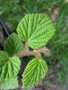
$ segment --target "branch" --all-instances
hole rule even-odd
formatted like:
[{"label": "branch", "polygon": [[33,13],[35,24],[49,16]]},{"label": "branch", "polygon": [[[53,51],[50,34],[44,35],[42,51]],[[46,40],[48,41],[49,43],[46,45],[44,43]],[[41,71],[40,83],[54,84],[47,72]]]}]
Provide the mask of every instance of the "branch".
[{"label": "branch", "polygon": [[22,58],[20,57],[32,55],[35,56],[39,61],[41,58],[41,54],[39,52],[38,53],[36,49],[35,51],[29,50],[29,46],[27,40],[25,43],[24,49],[21,53],[17,54],[17,57]]}]

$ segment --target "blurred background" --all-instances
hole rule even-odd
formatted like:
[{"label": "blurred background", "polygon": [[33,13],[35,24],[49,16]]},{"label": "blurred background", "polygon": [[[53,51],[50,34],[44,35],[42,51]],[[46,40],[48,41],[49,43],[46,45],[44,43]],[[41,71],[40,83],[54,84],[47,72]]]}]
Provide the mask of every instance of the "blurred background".
[{"label": "blurred background", "polygon": [[[46,77],[47,78],[43,78],[45,79],[35,87],[32,89],[26,89],[29,90],[68,90],[68,0],[0,0],[0,18],[1,18],[9,33],[15,32],[18,24],[25,14],[30,13],[47,13],[52,20],[56,29],[55,35],[54,36],[49,42],[47,46],[51,51],[52,52],[51,56],[47,57],[45,55],[41,55],[43,56],[43,59],[45,59],[48,65],[49,69],[48,73]],[[2,34],[2,28],[0,25],[0,43],[2,44],[5,39],[5,38]]]}]

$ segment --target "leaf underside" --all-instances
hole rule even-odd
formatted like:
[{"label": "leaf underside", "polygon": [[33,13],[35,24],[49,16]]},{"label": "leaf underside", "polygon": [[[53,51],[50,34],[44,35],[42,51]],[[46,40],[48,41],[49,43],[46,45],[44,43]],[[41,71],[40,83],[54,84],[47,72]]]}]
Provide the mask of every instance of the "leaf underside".
[{"label": "leaf underside", "polygon": [[26,14],[28,15],[24,15],[26,16],[22,19],[17,28],[17,32],[19,37],[22,41],[28,41],[29,42],[29,46],[33,49],[37,49],[41,47],[46,45],[47,43],[52,37],[54,35],[55,29],[52,22],[49,17],[45,14]]},{"label": "leaf underside", "polygon": [[20,53],[23,49],[23,45],[19,38],[18,38],[17,34],[13,33],[7,38],[9,39],[5,40],[4,45],[4,50],[8,52],[7,53],[11,56],[15,54],[16,54]]},{"label": "leaf underside", "polygon": [[24,89],[25,88],[32,87],[39,83],[42,79],[46,76],[48,69],[46,62],[43,60],[38,60],[35,58],[31,61],[30,61],[26,67],[26,68],[23,74],[23,79],[22,80]]},{"label": "leaf underside", "polygon": [[6,89],[4,88],[8,89],[12,89],[18,87],[18,79],[17,81],[18,76],[17,76],[19,72],[20,68],[20,62],[19,58],[18,58],[15,56],[11,58],[9,58],[7,52],[1,51],[0,52],[0,89]]}]

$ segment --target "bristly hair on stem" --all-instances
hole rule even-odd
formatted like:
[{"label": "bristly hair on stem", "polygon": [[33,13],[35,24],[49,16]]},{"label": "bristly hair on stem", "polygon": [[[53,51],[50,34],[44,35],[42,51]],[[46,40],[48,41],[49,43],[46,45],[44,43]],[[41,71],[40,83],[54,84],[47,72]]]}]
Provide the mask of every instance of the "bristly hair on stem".
[{"label": "bristly hair on stem", "polygon": [[33,55],[34,56],[39,60],[41,59],[41,53],[43,53],[47,56],[50,56],[51,55],[51,51],[46,47],[43,47],[39,49],[35,50],[29,50],[29,46],[28,41],[26,41],[24,47],[24,49],[21,53],[17,54],[17,57],[22,58],[20,57]]}]

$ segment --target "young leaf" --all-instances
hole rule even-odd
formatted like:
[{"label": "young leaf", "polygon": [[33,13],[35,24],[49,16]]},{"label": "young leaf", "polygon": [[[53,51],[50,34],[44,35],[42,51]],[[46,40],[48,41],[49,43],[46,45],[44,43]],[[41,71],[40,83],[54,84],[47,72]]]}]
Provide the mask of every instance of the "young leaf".
[{"label": "young leaf", "polygon": [[[9,58],[7,52],[1,51],[0,52],[0,89],[6,89],[4,88],[10,89],[18,87],[17,75],[18,75],[20,68],[20,62],[19,58],[15,56],[11,58]],[[12,82],[11,83],[11,81],[12,81]]]},{"label": "young leaf", "polygon": [[37,60],[35,57],[33,60],[29,62],[23,74],[23,80],[22,78],[23,86],[24,88],[36,86],[34,85],[38,84],[38,82],[39,82],[46,76],[48,69],[46,62],[43,60]]},{"label": "young leaf", "polygon": [[54,35],[55,29],[52,22],[49,17],[45,14],[27,14],[21,21],[18,26],[17,29],[18,36],[19,36],[22,41],[28,41],[29,42],[29,46],[33,49],[37,49],[41,47],[46,45],[47,43],[52,37]]},{"label": "young leaf", "polygon": [[19,38],[18,38],[17,34],[13,33],[12,33],[4,43],[4,48],[6,52],[7,50],[7,53],[11,56],[15,54],[16,54],[20,53],[23,49],[23,45]]}]

